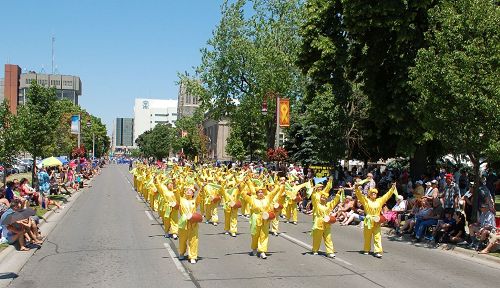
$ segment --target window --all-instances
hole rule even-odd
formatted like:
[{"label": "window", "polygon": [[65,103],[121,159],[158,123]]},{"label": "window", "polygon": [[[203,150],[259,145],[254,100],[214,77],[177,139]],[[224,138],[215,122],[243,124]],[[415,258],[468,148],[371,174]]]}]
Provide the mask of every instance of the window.
[{"label": "window", "polygon": [[165,117],[169,116],[168,112],[167,114],[155,114],[156,117]]},{"label": "window", "polygon": [[177,113],[172,113],[172,116],[177,116]]}]

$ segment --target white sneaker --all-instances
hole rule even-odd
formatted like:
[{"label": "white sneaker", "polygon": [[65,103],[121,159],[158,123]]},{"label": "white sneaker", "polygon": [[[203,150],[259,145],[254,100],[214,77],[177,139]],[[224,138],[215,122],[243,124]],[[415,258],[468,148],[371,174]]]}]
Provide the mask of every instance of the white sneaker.
[{"label": "white sneaker", "polygon": [[363,255],[369,255],[369,252],[363,252]]},{"label": "white sneaker", "polygon": [[315,255],[318,255],[318,252],[314,252],[311,254]]},{"label": "white sneaker", "polygon": [[232,237],[236,237],[236,233],[231,233],[231,235]]},{"label": "white sneaker", "polygon": [[178,235],[177,234],[173,234],[172,237],[175,241],[176,240],[178,239]]},{"label": "white sneaker", "polygon": [[262,251],[260,255],[261,259],[267,259],[267,255],[263,252]]},{"label": "white sneaker", "polygon": [[328,257],[331,258],[335,258],[336,256],[336,254],[334,253],[328,254]]},{"label": "white sneaker", "polygon": [[229,235],[229,232],[227,231],[226,230],[224,234],[226,235]]},{"label": "white sneaker", "polygon": [[219,223],[215,222],[214,221],[213,226],[217,226],[218,224]]},{"label": "white sneaker", "polygon": [[256,250],[252,250],[250,253],[251,256],[256,256],[257,255],[257,251]]},{"label": "white sneaker", "polygon": [[382,254],[380,253],[375,253],[374,255],[375,257],[380,259],[381,257],[382,259]]},{"label": "white sneaker", "polygon": [[190,263],[192,264],[196,264],[197,260],[196,262],[196,259],[190,259]]}]

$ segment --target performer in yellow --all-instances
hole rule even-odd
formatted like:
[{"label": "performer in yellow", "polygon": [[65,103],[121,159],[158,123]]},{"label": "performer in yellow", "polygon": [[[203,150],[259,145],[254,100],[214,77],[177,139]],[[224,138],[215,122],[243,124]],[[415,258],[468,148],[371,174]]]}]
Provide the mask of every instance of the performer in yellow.
[{"label": "performer in yellow", "polygon": [[232,237],[236,237],[238,220],[237,221],[238,215],[238,207],[236,206],[239,201],[240,195],[240,189],[234,184],[232,188],[230,185],[227,189],[223,185],[220,190],[220,194],[224,201],[223,210],[224,208],[224,229],[226,235],[230,234]]},{"label": "performer in yellow", "polygon": [[192,216],[196,211],[196,204],[195,189],[193,186],[185,187],[185,194],[181,196],[179,190],[183,188],[175,189],[176,195],[179,199],[180,206],[179,233],[179,259],[181,260],[185,259],[185,253],[188,248],[188,258],[193,265],[197,262],[198,252],[198,223],[196,222],[190,221]]},{"label": "performer in yellow", "polygon": [[298,212],[297,199],[300,198],[299,193],[300,189],[301,189],[309,184],[307,182],[299,185],[296,184],[299,182],[292,182],[292,184],[290,185],[286,185],[285,191],[286,195],[286,209],[285,207],[286,215],[285,214],[286,219],[285,223],[289,223],[290,222],[295,225],[297,225],[298,217]]},{"label": "performer in yellow", "polygon": [[179,203],[180,199],[179,199],[174,191],[174,186],[172,182],[168,182],[165,186],[165,182],[159,184],[159,189],[161,194],[163,198],[163,204],[162,211],[164,211],[163,216],[163,225],[165,233],[165,237],[169,239],[170,235],[173,239],[178,239],[178,225]]},{"label": "performer in yellow", "polygon": [[214,226],[218,226],[218,220],[219,222],[217,209],[219,202],[214,200],[215,199],[219,197],[218,189],[209,184],[215,184],[215,180],[208,179],[208,183],[209,182],[203,189],[203,193],[205,197],[205,214],[206,224],[212,223]]},{"label": "performer in yellow", "polygon": [[251,193],[245,194],[245,199],[250,206],[251,215],[250,218],[250,225],[252,238],[251,245],[252,250],[251,255],[254,256],[258,253],[260,254],[260,258],[265,259],[267,258],[269,231],[269,219],[263,219],[263,213],[268,212],[272,210],[272,200],[279,191],[279,186],[276,186],[274,190],[266,195],[267,190],[263,187],[254,187],[253,181],[247,181],[247,186]]},{"label": "performer in yellow", "polygon": [[394,182],[388,192],[381,197],[377,198],[378,191],[375,187],[368,190],[368,195],[364,196],[360,188],[363,181],[360,181],[355,184],[355,192],[358,199],[363,205],[366,215],[364,221],[364,241],[363,254],[368,255],[371,247],[371,240],[373,236],[374,248],[374,256],[378,258],[382,258],[382,252],[383,254],[381,239],[381,229],[378,220],[381,214],[382,207],[393,194],[393,193],[397,193]]},{"label": "performer in yellow", "polygon": [[323,190],[323,184],[317,184],[314,189],[311,199],[313,207],[313,221],[312,234],[313,240],[312,251],[313,255],[318,255],[318,254],[322,238],[323,239],[326,249],[327,256],[331,258],[335,258],[335,252],[331,234],[331,225],[329,222],[325,222],[325,216],[329,216],[332,211],[339,202],[342,192],[340,189],[334,198],[328,202],[329,192],[332,186],[332,180],[330,179],[327,185]]},{"label": "performer in yellow", "polygon": [[[276,217],[271,222],[271,227],[270,232],[275,236],[279,236],[279,218],[281,217],[277,217],[282,213],[286,200],[285,195],[286,197],[286,193],[277,193],[274,198],[273,201],[273,208],[275,205],[279,207],[274,209],[274,211],[276,213]],[[285,186],[286,178],[281,176],[279,185],[280,187],[280,191],[284,191],[285,190]]]}]

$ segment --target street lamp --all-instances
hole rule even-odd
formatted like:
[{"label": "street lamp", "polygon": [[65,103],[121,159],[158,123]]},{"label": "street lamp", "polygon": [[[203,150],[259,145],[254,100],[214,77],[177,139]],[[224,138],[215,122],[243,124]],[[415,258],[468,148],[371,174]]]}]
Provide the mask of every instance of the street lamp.
[{"label": "street lamp", "polygon": [[[95,135],[93,131],[92,132],[92,161],[95,157]],[[87,126],[90,130],[92,126],[92,124],[90,120],[89,119],[87,122]]]}]

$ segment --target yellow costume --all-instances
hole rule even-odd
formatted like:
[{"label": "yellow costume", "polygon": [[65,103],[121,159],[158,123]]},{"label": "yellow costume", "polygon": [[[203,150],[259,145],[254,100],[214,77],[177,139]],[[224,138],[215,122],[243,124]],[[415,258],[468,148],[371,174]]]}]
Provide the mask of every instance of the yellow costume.
[{"label": "yellow costume", "polygon": [[238,212],[238,208],[231,207],[231,204],[237,202],[240,197],[240,189],[237,187],[226,189],[225,190],[223,186],[219,191],[220,191],[221,196],[224,200],[224,204],[223,206],[225,219],[224,224],[224,229],[227,233],[231,233],[231,236],[235,237],[237,232],[237,226],[238,222],[237,220]]},{"label": "yellow costume", "polygon": [[188,217],[196,212],[196,198],[192,199],[186,198],[179,195],[178,189],[176,189],[176,193],[180,200],[180,204],[179,235],[179,255],[181,260],[183,259],[187,249],[188,249],[188,257],[191,261],[195,263],[197,259],[198,255],[198,223],[189,221]]},{"label": "yellow costume", "polygon": [[312,252],[313,254],[317,254],[319,250],[322,238],[325,244],[326,250],[329,257],[335,257],[335,251],[333,243],[331,236],[331,224],[324,221],[324,217],[329,215],[335,207],[339,202],[341,191],[338,192],[334,199],[326,203],[322,203],[321,198],[323,197],[326,199],[329,195],[329,191],[332,186],[331,179],[325,188],[321,191],[317,190],[313,193],[311,198],[313,207],[313,222],[312,235],[313,239]]},{"label": "yellow costume", "polygon": [[161,183],[159,188],[163,201],[161,210],[163,211],[163,215],[162,215],[164,230],[167,235],[171,233],[174,238],[177,238],[178,230],[178,221],[179,207],[178,205],[180,200],[173,191],[172,191],[163,183]]},{"label": "yellow costume", "polygon": [[265,189],[260,187],[256,189],[251,181],[247,181],[247,185],[252,193],[252,196],[245,194],[245,199],[250,206],[251,215],[250,218],[250,223],[252,239],[251,244],[252,253],[258,252],[264,260],[267,256],[265,254],[268,250],[269,228],[269,220],[263,219],[261,215],[265,212],[268,212],[272,210],[272,200],[279,191],[279,185],[271,192],[259,199],[256,195],[256,190]]},{"label": "yellow costume", "polygon": [[[395,186],[392,186],[386,194],[379,198],[373,199],[363,195],[358,185],[356,185],[355,190],[356,195],[358,199],[362,204],[364,208],[366,215],[364,221],[364,244],[363,248],[364,254],[368,254],[370,250],[371,246],[371,242],[372,236],[374,241],[374,250],[375,256],[380,258],[383,251],[382,247],[381,238],[381,232],[380,223],[374,221],[381,213],[382,207],[393,194],[396,191]],[[373,188],[368,191],[368,196],[372,193],[378,193],[377,188]]]}]

